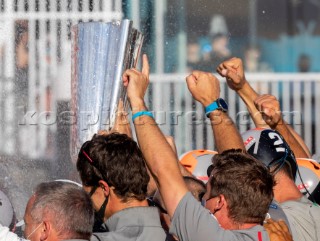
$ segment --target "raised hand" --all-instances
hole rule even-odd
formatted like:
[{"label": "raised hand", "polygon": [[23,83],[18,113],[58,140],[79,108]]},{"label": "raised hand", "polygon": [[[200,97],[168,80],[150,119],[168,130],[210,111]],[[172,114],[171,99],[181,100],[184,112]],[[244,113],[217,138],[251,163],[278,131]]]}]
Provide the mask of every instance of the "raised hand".
[{"label": "raised hand", "polygon": [[193,71],[186,79],[188,88],[194,99],[198,101],[204,106],[206,106],[210,104],[216,100],[220,95],[220,85],[219,81],[215,76],[210,73],[198,71]]},{"label": "raised hand", "polygon": [[235,58],[235,57],[221,63],[217,68],[217,72],[223,77],[226,77],[226,80],[229,87],[234,90],[237,91],[241,90],[246,81],[244,73],[242,60],[239,58]]},{"label": "raised hand", "polygon": [[122,77],[124,86],[127,87],[127,95],[132,109],[138,108],[138,107],[144,103],[143,101],[149,82],[149,65],[147,55],[144,54],[143,57],[142,70],[141,72],[134,68],[129,69],[125,71]]},{"label": "raised hand", "polygon": [[260,112],[261,113],[264,120],[272,129],[275,129],[282,119],[282,115],[281,114],[279,101],[277,100],[275,96],[269,95],[260,95],[254,102],[254,103],[256,107]]}]

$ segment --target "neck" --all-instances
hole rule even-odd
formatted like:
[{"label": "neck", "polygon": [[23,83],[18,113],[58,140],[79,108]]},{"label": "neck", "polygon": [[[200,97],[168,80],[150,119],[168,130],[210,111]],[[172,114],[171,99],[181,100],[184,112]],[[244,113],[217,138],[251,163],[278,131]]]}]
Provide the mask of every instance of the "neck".
[{"label": "neck", "polygon": [[274,188],[274,198],[277,202],[281,203],[287,201],[301,199],[302,195],[298,188],[296,187],[295,182],[286,175],[280,172],[275,175],[276,184]]},{"label": "neck", "polygon": [[237,230],[248,229],[253,227],[259,224],[255,223],[236,223],[230,220],[229,224],[225,227],[223,228],[230,230]]},{"label": "neck", "polygon": [[229,222],[228,222],[223,225],[220,224],[224,229],[229,230],[237,230],[248,229],[253,227],[259,224],[255,223],[241,223],[243,224],[233,222],[231,219]]},{"label": "neck", "polygon": [[241,224],[238,225],[238,229],[248,229],[253,227],[259,224],[255,223],[245,223],[243,224],[239,225]]},{"label": "neck", "polygon": [[221,226],[223,228],[227,230],[232,230],[249,229],[259,224],[256,223],[240,223],[236,222],[232,219],[229,216],[228,211],[223,208],[224,209],[221,209],[217,212],[214,215]]},{"label": "neck", "polygon": [[107,218],[111,217],[113,214],[127,208],[136,207],[144,207],[148,206],[148,204],[147,200],[140,201],[136,199],[133,198],[128,200],[125,202],[123,202],[121,198],[120,198],[112,191],[109,196],[109,199],[107,207]]},{"label": "neck", "polygon": [[147,200],[140,201],[135,199],[131,199],[124,203],[121,202],[119,205],[120,210],[127,208],[136,207],[144,207],[148,206],[148,204]]}]

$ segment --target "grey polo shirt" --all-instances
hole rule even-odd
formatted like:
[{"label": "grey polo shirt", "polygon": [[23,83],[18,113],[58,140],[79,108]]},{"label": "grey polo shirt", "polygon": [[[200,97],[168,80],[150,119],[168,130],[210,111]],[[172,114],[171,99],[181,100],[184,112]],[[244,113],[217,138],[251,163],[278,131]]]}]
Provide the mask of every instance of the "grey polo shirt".
[{"label": "grey polo shirt", "polygon": [[102,241],[111,241],[115,240],[128,241],[165,241],[167,236],[164,230],[161,225],[160,221],[159,210],[155,207],[133,207],[124,209],[114,214],[107,220],[105,224],[110,232],[100,233],[95,233],[96,237],[92,236],[91,241],[101,240]]},{"label": "grey polo shirt", "polygon": [[293,239],[296,241],[320,241],[320,208],[318,204],[313,203],[304,196],[301,199],[292,201],[287,201],[280,204],[282,208],[288,219],[292,233]]},{"label": "grey polo shirt", "polygon": [[211,213],[206,209],[194,198],[189,191],[182,199],[178,205],[175,211],[172,221],[170,229],[170,233],[174,234],[178,237],[180,241],[240,241],[268,241],[270,240],[266,230],[260,225],[255,226],[249,229],[237,230],[226,230],[220,227],[219,223]]}]

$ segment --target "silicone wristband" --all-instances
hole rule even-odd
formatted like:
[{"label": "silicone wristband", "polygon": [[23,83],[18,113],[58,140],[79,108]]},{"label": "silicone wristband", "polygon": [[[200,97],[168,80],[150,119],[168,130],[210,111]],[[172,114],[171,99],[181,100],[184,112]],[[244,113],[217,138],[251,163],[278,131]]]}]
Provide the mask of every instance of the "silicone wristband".
[{"label": "silicone wristband", "polygon": [[153,114],[151,112],[147,111],[140,111],[136,113],[132,116],[132,122],[134,122],[134,120],[138,117],[145,115],[146,115],[150,117],[154,118]]}]

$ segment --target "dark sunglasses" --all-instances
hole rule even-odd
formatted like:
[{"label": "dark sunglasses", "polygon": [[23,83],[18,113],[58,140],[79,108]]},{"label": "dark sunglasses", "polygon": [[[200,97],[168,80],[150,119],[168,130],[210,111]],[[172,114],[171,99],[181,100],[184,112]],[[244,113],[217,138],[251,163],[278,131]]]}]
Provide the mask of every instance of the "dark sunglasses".
[{"label": "dark sunglasses", "polygon": [[207,169],[207,176],[210,178],[211,173],[214,168],[212,163]]}]

